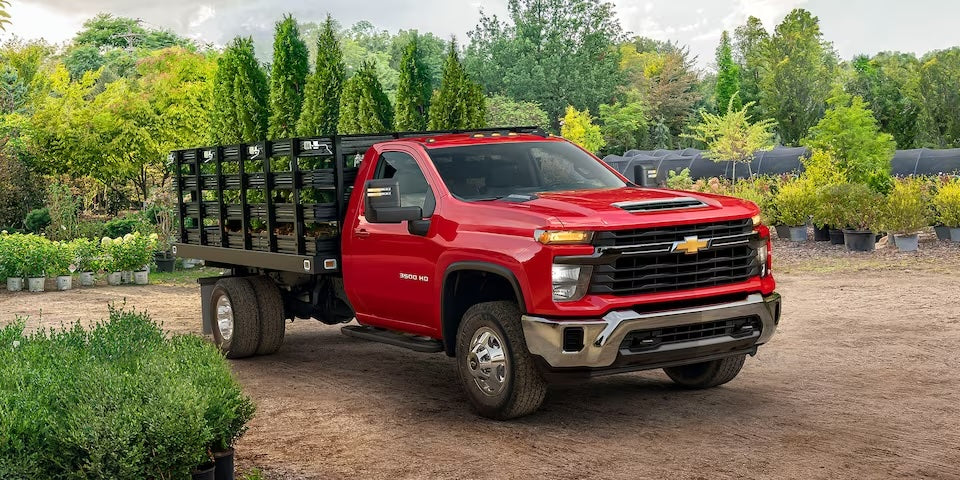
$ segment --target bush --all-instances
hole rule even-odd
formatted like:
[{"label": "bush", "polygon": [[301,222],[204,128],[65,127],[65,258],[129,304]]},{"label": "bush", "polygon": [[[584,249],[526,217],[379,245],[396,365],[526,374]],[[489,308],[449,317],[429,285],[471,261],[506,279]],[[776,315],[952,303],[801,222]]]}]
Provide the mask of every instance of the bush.
[{"label": "bush", "polygon": [[23,243],[23,235],[19,234],[9,234],[4,231],[0,235],[0,280],[4,281],[9,277],[23,277],[23,266],[25,249]]},{"label": "bush", "polygon": [[844,225],[851,229],[859,231],[878,231],[881,225],[881,218],[884,202],[884,197],[872,190],[868,186],[860,184],[846,184],[844,198],[841,205],[843,209],[843,219]]},{"label": "bush", "polygon": [[810,183],[803,179],[797,179],[781,185],[773,201],[776,207],[780,221],[785,225],[795,227],[805,225],[813,211],[814,192]]},{"label": "bush", "polygon": [[820,228],[829,227],[836,229],[841,229],[846,227],[845,206],[847,192],[851,185],[847,183],[836,183],[821,187],[816,191],[814,199],[813,218],[814,223]]},{"label": "bush", "polygon": [[960,180],[953,180],[940,186],[932,201],[937,214],[937,220],[943,225],[954,228],[960,228]]},{"label": "bush", "polygon": [[144,315],[110,308],[109,320],[96,325],[87,332],[77,324],[62,330],[25,335],[22,320],[0,330],[0,402],[4,421],[0,423],[0,478],[188,478],[190,469],[208,460],[210,449],[229,439],[228,446],[243,430],[254,411],[253,405],[230,374],[228,366],[216,348],[198,337],[184,336],[167,339],[158,325]]},{"label": "bush", "polygon": [[106,226],[104,222],[94,220],[80,221],[77,226],[77,238],[84,238],[97,241],[106,235]]},{"label": "bush", "polygon": [[678,173],[674,170],[668,171],[668,175],[666,181],[667,188],[675,190],[692,190],[694,182],[691,176],[689,168],[684,168]]},{"label": "bush", "polygon": [[55,240],[71,240],[77,236],[79,205],[68,186],[54,182],[48,188],[46,206],[51,220],[49,226],[45,230],[48,238]]},{"label": "bush", "polygon": [[134,213],[108,221],[104,226],[105,230],[105,235],[112,238],[121,237],[135,232],[148,233],[151,231],[151,226],[144,218],[144,216],[138,213]]},{"label": "bush", "polygon": [[928,195],[925,183],[919,179],[910,178],[897,181],[887,199],[883,213],[883,225],[885,229],[900,234],[913,234],[928,226],[930,222]]},{"label": "bush", "polygon": [[101,239],[101,247],[105,257],[103,266],[108,272],[129,271],[141,270],[151,262],[157,245],[157,234],[152,234],[145,236],[137,232],[116,238],[105,237]]},{"label": "bush", "polygon": [[81,272],[94,272],[99,271],[102,267],[102,257],[103,253],[99,243],[86,238],[80,238],[71,242],[75,257],[76,267],[76,271]]},{"label": "bush", "polygon": [[50,259],[52,251],[52,243],[44,237],[35,235],[23,235],[19,247],[22,248],[22,267],[23,275],[28,278],[36,278],[43,277],[52,272],[50,264]]},{"label": "bush", "polygon": [[47,208],[41,208],[39,209],[33,210],[28,213],[24,220],[24,225],[28,232],[37,234],[43,231],[51,222],[51,217]]}]

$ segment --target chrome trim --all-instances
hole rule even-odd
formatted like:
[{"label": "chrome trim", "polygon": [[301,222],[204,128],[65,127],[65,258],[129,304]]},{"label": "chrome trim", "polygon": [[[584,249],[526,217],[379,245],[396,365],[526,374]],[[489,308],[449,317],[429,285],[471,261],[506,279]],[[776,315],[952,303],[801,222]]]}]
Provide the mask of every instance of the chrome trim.
[{"label": "chrome trim", "polygon": [[[686,196],[662,199],[657,199],[638,201],[630,201],[616,202],[611,204],[612,206],[626,210],[631,212],[636,211],[642,212],[647,211],[664,211],[706,207],[707,205],[700,200],[693,197]],[[631,210],[634,207],[642,207],[652,205],[671,205],[676,204],[679,205],[669,208],[648,209],[638,208]],[[690,202],[697,202],[694,204],[686,204]]]},{"label": "chrome trim", "polygon": [[[760,317],[762,328],[755,345],[766,343],[773,336],[779,320],[777,315],[781,301],[780,294],[774,293],[768,296],[752,293],[745,300],[714,305],[647,313],[638,313],[632,310],[614,310],[598,319],[562,321],[527,315],[522,316],[521,322],[528,350],[533,354],[541,356],[551,367],[578,367],[599,368],[611,366],[617,358],[621,344],[628,333],[634,330],[696,324],[754,315]],[[568,327],[580,327],[584,329],[585,348],[578,352],[563,352],[563,330]],[[662,347],[648,353],[664,352]],[[681,348],[683,344],[677,344],[669,349]],[[730,341],[738,340],[730,336]]]},{"label": "chrome trim", "polygon": [[[670,241],[666,242],[660,242],[619,246],[601,246],[596,248],[597,252],[601,253],[612,252],[620,253],[624,255],[639,254],[666,253],[671,253],[676,241]],[[703,238],[699,239],[709,241],[707,248],[699,249],[703,251],[719,247],[725,247],[749,244],[757,232],[752,231],[738,234]]]}]

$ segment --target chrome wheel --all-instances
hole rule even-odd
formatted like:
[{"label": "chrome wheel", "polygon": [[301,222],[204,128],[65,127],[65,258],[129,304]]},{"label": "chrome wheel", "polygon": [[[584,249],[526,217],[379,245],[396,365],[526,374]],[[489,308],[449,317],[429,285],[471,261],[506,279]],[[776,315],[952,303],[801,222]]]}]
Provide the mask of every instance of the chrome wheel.
[{"label": "chrome wheel", "polygon": [[481,327],[474,334],[467,356],[467,366],[479,390],[489,396],[496,396],[504,389],[508,369],[507,358],[503,341],[496,332],[487,327]]},{"label": "chrome wheel", "polygon": [[223,342],[229,342],[231,339],[234,327],[234,315],[232,305],[227,295],[221,295],[218,299],[216,305],[216,319],[221,338]]}]

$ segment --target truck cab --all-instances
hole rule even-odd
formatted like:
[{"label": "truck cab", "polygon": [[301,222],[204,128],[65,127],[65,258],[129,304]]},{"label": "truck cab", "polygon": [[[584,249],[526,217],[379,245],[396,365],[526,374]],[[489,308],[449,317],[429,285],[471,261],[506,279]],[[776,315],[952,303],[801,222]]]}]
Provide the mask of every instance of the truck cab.
[{"label": "truck cab", "polygon": [[[217,206],[217,221],[206,227],[208,242],[178,243],[178,255],[204,259],[229,270],[226,277],[203,281],[205,324],[228,355],[243,356],[279,349],[285,319],[311,317],[328,323],[357,322],[343,327],[345,335],[454,357],[465,394],[478,414],[502,420],[532,413],[544,402],[549,382],[661,367],[676,383],[689,388],[709,388],[733,380],[748,357],[771,338],[779,322],[781,300],[772,275],[769,230],[760,223],[758,206],[740,199],[635,186],[597,158],[573,144],[534,128],[397,135],[371,143],[364,153],[343,164],[335,152],[345,139],[330,138],[334,177],[344,179],[356,173],[352,185],[333,189],[341,202],[334,250],[308,252],[306,248],[288,253],[270,250],[275,240],[268,239],[265,252],[246,247],[253,232],[242,225],[237,248],[230,246],[229,205]],[[291,195],[277,195],[269,208],[282,210],[284,202],[294,203],[294,233],[310,220],[302,199],[309,196],[297,152],[315,140],[290,139]],[[203,224],[202,208],[190,209],[203,195],[188,188],[180,192],[182,218],[196,212],[196,224]],[[266,171],[263,187],[269,205],[270,187],[284,184],[282,174]],[[176,170],[204,185],[203,177],[180,161]],[[231,183],[221,174],[210,183],[224,199],[222,184]],[[211,155],[219,166],[230,155]],[[208,245],[211,236],[221,244]]]}]

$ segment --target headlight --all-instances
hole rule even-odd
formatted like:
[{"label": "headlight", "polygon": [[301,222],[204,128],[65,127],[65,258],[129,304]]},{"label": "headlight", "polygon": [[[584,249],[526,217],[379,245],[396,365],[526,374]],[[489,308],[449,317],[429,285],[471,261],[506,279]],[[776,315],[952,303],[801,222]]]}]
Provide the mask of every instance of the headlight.
[{"label": "headlight", "polygon": [[761,215],[759,214],[754,216],[753,216],[751,220],[753,226],[758,226],[762,224]]},{"label": "headlight", "polygon": [[586,293],[587,287],[592,269],[593,268],[589,266],[554,264],[552,267],[552,284],[553,300],[558,301],[573,301],[581,299]]},{"label": "headlight", "polygon": [[757,248],[757,256],[758,262],[760,266],[760,276],[765,277],[770,274],[769,251],[769,239],[767,242]]},{"label": "headlight", "polygon": [[592,240],[593,236],[593,232],[587,231],[552,231],[536,230],[533,237],[539,242],[546,245],[569,244],[589,244]]}]

